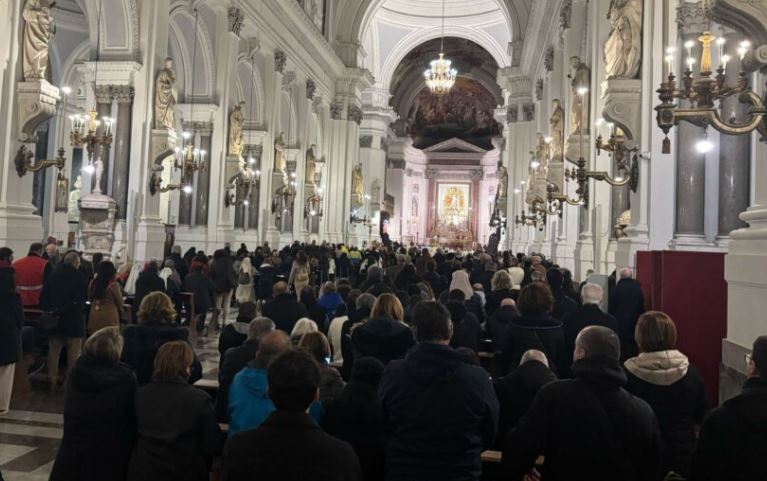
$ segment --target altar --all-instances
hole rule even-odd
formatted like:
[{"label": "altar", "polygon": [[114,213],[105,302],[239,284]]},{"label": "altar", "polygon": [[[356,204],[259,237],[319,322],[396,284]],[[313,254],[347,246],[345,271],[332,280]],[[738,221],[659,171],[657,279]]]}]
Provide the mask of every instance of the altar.
[{"label": "altar", "polygon": [[473,229],[472,184],[468,183],[435,183],[434,188],[436,212],[432,220],[429,236],[430,245],[446,247],[453,249],[469,249],[474,246],[475,238]]}]

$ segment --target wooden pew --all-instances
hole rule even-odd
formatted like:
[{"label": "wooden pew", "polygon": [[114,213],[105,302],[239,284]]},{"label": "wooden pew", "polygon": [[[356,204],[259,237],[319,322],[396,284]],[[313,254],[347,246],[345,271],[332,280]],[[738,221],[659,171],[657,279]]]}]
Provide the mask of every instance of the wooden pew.
[{"label": "wooden pew", "polygon": [[493,463],[500,464],[502,459],[502,453],[499,451],[487,450],[481,453],[481,461],[484,463]]}]

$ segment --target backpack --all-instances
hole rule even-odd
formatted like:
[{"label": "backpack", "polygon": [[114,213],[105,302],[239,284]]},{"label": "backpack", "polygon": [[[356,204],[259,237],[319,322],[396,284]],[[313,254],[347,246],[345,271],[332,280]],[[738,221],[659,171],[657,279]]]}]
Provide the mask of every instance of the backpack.
[{"label": "backpack", "polygon": [[239,275],[238,282],[241,285],[249,285],[251,282],[251,277],[249,273],[245,271],[241,271]]}]

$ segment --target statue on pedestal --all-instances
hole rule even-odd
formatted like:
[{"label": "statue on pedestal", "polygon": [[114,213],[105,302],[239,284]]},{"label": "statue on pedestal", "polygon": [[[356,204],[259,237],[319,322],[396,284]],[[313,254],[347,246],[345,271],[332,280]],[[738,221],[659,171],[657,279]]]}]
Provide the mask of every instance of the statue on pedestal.
[{"label": "statue on pedestal", "polygon": [[25,23],[23,31],[23,77],[25,81],[45,79],[49,55],[49,43],[55,30],[50,10],[54,7],[55,2],[51,3],[47,0],[28,0],[25,5],[22,14]]},{"label": "statue on pedestal", "polygon": [[284,137],[284,133],[281,132],[275,140],[274,145],[275,152],[274,157],[274,171],[286,174],[285,144]]},{"label": "statue on pedestal", "polygon": [[612,27],[611,31],[604,45],[605,71],[607,79],[619,78],[626,79],[635,79],[639,71],[641,59],[642,0],[611,0],[608,16]]},{"label": "statue on pedestal", "polygon": [[156,79],[155,85],[154,106],[154,125],[156,129],[167,129],[171,130],[175,128],[175,117],[174,108],[177,102],[176,78],[172,68],[172,58],[165,58],[164,67],[159,73]]},{"label": "statue on pedestal", "polygon": [[507,196],[508,182],[508,173],[506,167],[501,164],[498,171],[498,180],[497,197],[502,198]]},{"label": "statue on pedestal", "polygon": [[246,102],[239,102],[231,112],[229,116],[229,132],[228,149],[229,155],[234,156],[241,157],[244,150],[244,140],[243,131],[245,119],[243,108]]},{"label": "statue on pedestal", "polygon": [[81,194],[82,184],[81,176],[78,175],[74,183],[74,189],[69,193],[68,200],[68,222],[79,222],[79,211],[78,202],[80,198]]},{"label": "statue on pedestal", "polygon": [[93,191],[94,194],[102,194],[101,185],[101,181],[103,176],[104,170],[104,164],[101,158],[96,158],[98,159],[94,162],[95,168],[95,185]]},{"label": "statue on pedestal", "polygon": [[572,100],[570,112],[572,129],[571,134],[580,136],[582,127],[584,130],[583,134],[588,135],[589,131],[588,124],[582,126],[582,121],[588,119],[589,101],[590,94],[587,92],[584,96],[579,96],[577,92],[582,88],[590,89],[590,69],[576,56],[570,57],[570,66],[575,71],[571,74]]},{"label": "statue on pedestal", "polygon": [[315,176],[316,178],[316,155],[315,153],[316,145],[312,145],[307,151],[306,155],[305,178],[305,184],[314,186],[316,183]]},{"label": "statue on pedestal", "polygon": [[537,172],[536,179],[548,180],[548,167],[549,165],[548,148],[544,135],[538,132],[538,142],[536,150],[536,156],[540,165]]},{"label": "statue on pedestal", "polygon": [[552,158],[558,161],[562,161],[564,134],[564,112],[559,99],[554,99],[553,104],[554,108],[551,116],[549,120],[550,128],[550,133],[552,140],[549,146]]},{"label": "statue on pedestal", "polygon": [[352,174],[352,186],[351,190],[352,194],[352,208],[355,209],[364,205],[364,188],[363,179],[362,164],[358,163],[354,168]]}]

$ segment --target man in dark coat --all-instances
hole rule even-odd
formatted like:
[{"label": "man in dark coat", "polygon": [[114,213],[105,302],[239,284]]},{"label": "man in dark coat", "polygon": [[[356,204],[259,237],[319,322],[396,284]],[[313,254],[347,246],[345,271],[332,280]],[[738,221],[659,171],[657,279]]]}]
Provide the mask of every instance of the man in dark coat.
[{"label": "man in dark coat", "polygon": [[287,282],[280,281],[273,285],[273,299],[264,305],[262,311],[262,315],[271,319],[274,321],[276,328],[290,334],[294,326],[298,320],[304,317],[308,317],[308,312],[305,306],[297,301],[295,295],[290,294]]},{"label": "man in dark coat", "polygon": [[[210,275],[215,287],[214,306],[214,311],[210,323],[217,331],[221,326],[226,324],[233,291],[237,284],[232,258],[224,249],[214,252],[214,259],[211,265]],[[219,325],[219,315],[221,315],[221,322]]]},{"label": "man in dark coat", "polygon": [[618,332],[621,342],[621,351],[623,360],[636,356],[638,351],[634,337],[634,332],[638,318],[645,312],[643,295],[640,283],[633,278],[633,271],[628,268],[620,269],[620,278],[614,288],[609,299],[609,313],[617,319],[618,325]]},{"label": "man in dark coat", "polygon": [[459,288],[449,292],[446,307],[450,313],[451,321],[453,325],[453,334],[449,345],[454,348],[466,347],[475,352],[478,351],[481,332],[481,326],[475,315],[467,310],[465,302],[465,294]]},{"label": "man in dark coat", "polygon": [[514,299],[507,298],[502,300],[498,309],[489,316],[485,326],[487,333],[492,341],[492,345],[493,351],[497,351],[501,349],[502,343],[504,341],[510,326],[519,315]]},{"label": "man in dark coat", "polygon": [[185,279],[188,274],[188,268],[187,264],[182,257],[182,250],[180,245],[176,245],[172,248],[172,252],[168,259],[172,261],[175,269],[177,271],[182,282],[183,283]]},{"label": "man in dark coat", "polygon": [[351,331],[351,342],[354,360],[364,357],[375,357],[386,365],[392,360],[403,358],[415,343],[412,330],[402,322],[385,317],[377,317],[368,320]]},{"label": "man in dark coat", "polygon": [[549,368],[548,360],[543,352],[536,350],[530,350],[523,355],[519,366],[511,373],[497,380],[494,384],[495,390],[500,405],[499,426],[496,447],[501,448],[509,430],[514,427],[529,408],[538,392],[544,385],[557,380],[556,376]]},{"label": "man in dark coat", "polygon": [[767,336],[761,336],[755,340],[751,354],[747,356],[747,380],[741,394],[727,401],[720,407],[711,411],[701,429],[697,449],[693,458],[690,481],[750,481],[764,478],[767,471]]},{"label": "man in dark coat", "polygon": [[561,321],[568,315],[577,309],[577,303],[568,296],[563,288],[564,278],[562,271],[557,268],[550,268],[546,273],[546,278],[554,298],[554,307],[551,316],[557,320]]},{"label": "man in dark coat", "polygon": [[211,307],[213,302],[215,288],[212,281],[204,273],[204,268],[200,265],[196,265],[191,273],[189,273],[184,281],[183,288],[185,292],[190,292],[194,294],[195,328],[199,334],[202,332],[205,326],[205,322],[208,311]]},{"label": "man in dark coat", "polygon": [[387,436],[386,451],[386,479],[390,481],[435,480],[445,481],[460,480],[478,480],[481,473],[480,452],[491,447],[495,439],[499,406],[488,375],[481,367],[466,364],[461,355],[449,347],[452,330],[449,313],[440,303],[423,301],[416,306],[413,317],[418,337],[418,346],[403,360],[392,361],[385,370],[379,390],[379,394]]},{"label": "man in dark coat", "polygon": [[256,478],[268,480],[356,481],[362,480],[359,460],[352,446],[325,433],[320,427],[306,412],[310,405],[319,398],[320,369],[316,361],[306,352],[299,350],[288,350],[275,358],[268,367],[267,376],[270,397],[276,409],[259,427],[238,433],[231,437],[225,448],[222,470],[222,481],[250,481]]},{"label": "man in dark coat", "polygon": [[58,323],[49,333],[49,348],[47,364],[49,382],[54,383],[58,382],[59,369],[59,359],[62,349],[66,346],[67,354],[67,369],[72,368],[81,351],[83,338],[85,334],[85,323],[86,281],[79,269],[80,263],[80,258],[77,252],[71,251],[64,256],[63,260],[50,277],[43,293],[43,300],[44,308],[58,314]]},{"label": "man in dark coat", "polygon": [[143,271],[140,273],[136,282],[135,294],[132,306],[132,314],[135,323],[143,299],[149,294],[153,292],[160,292],[167,293],[165,283],[159,275],[159,267],[155,261],[152,261],[147,263]]},{"label": "man in dark coat", "polygon": [[623,387],[628,379],[620,363],[620,341],[614,331],[600,326],[592,326],[582,330],[576,341],[573,370],[576,379],[553,382],[541,388],[527,413],[507,436],[502,458],[507,479],[520,479],[532,470],[538,456],[544,456],[545,462],[541,470],[541,477],[549,481],[579,480],[606,481],[656,481],[661,478],[661,437],[654,413],[646,402],[630,394]]},{"label": "man in dark coat", "polygon": [[218,375],[219,389],[216,397],[215,406],[217,419],[221,422],[228,422],[229,417],[228,410],[228,398],[229,388],[236,374],[240,372],[248,363],[254,360],[262,337],[275,329],[274,321],[265,317],[257,317],[250,322],[247,339],[242,345],[230,348],[221,356]]},{"label": "man in dark coat", "polygon": [[619,334],[618,329],[618,323],[614,316],[604,312],[599,307],[602,301],[603,295],[603,288],[597,284],[587,283],[582,289],[582,299],[583,305],[575,311],[566,316],[563,321],[566,349],[568,353],[572,353],[574,349],[575,340],[579,332],[586,327],[594,325],[607,327]]}]

